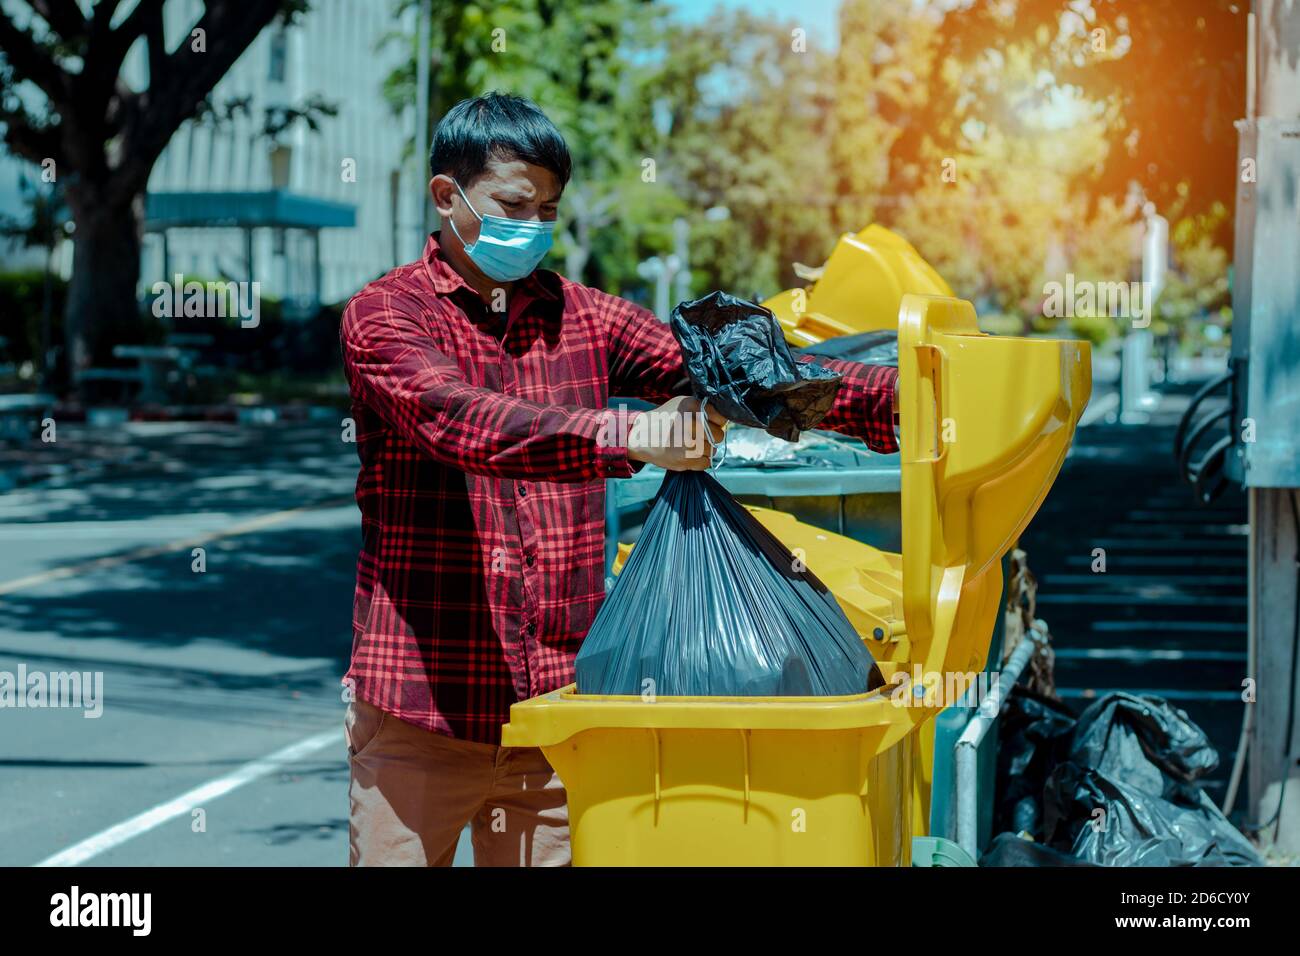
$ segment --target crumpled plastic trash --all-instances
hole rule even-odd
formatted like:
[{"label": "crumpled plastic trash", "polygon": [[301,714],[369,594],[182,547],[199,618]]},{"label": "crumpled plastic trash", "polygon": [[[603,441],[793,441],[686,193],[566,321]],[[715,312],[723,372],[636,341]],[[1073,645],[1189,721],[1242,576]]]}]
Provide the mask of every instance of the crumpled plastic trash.
[{"label": "crumpled plastic trash", "polygon": [[726,431],[727,463],[761,463],[796,462],[798,457],[796,453],[805,443],[806,436],[802,436],[798,442],[790,442],[770,435],[764,430],[741,425],[730,425]]},{"label": "crumpled plastic trash", "polygon": [[815,426],[832,408],[841,383],[841,375],[814,362],[798,362],[784,339],[780,324],[770,310],[726,293],[714,292],[699,299],[678,304],[670,316],[670,326],[683,352],[684,363],[697,399],[707,399],[730,421],[763,429],[778,438],[795,442],[801,431]]},{"label": "crumpled plastic trash", "polygon": [[978,863],[979,867],[1091,867],[1097,865],[1028,839],[1011,832],[1003,832],[994,837]]},{"label": "crumpled plastic trash", "polygon": [[855,361],[866,364],[898,367],[898,338],[896,330],[874,330],[850,335],[832,337],[816,344],[805,346],[797,351],[802,354]]},{"label": "crumpled plastic trash", "polygon": [[1263,865],[1251,843],[1228,821],[1195,781],[1216,767],[1219,759],[1202,730],[1182,711],[1162,699],[1117,692],[1093,704],[1080,717],[1072,739],[1069,760],[1054,770],[1045,790],[1044,824],[1051,843],[1069,844],[1075,857],[1108,866],[1208,866]]},{"label": "crumpled plastic trash", "polygon": [[[1217,767],[1218,757],[1203,731],[1183,711],[1158,697],[1115,692],[1090,705],[1072,726],[1060,705],[1016,691],[1009,702],[1009,721],[1003,726],[998,821],[1004,828],[1029,832],[1048,849],[1090,863],[1108,866],[1234,866],[1263,864],[1257,852],[1201,789],[1198,781]],[[1010,863],[1002,856],[996,865],[1033,865],[1031,860],[1050,861],[1051,853],[1026,854],[1021,847],[1007,846],[1001,850],[1027,862]],[[1031,793],[1042,780],[1041,818],[1034,810]]]},{"label": "crumpled plastic trash", "polygon": [[1067,758],[1076,718],[1064,705],[1019,686],[1013,688],[1000,718],[998,753],[998,791],[993,820],[994,831],[1027,832],[1042,837],[1042,794],[1051,771]]},{"label": "crumpled plastic trash", "polygon": [[576,658],[577,687],[582,694],[660,696],[830,696],[862,694],[885,683],[866,646],[829,590],[708,473],[691,471],[668,473],[628,561],[599,610]]}]

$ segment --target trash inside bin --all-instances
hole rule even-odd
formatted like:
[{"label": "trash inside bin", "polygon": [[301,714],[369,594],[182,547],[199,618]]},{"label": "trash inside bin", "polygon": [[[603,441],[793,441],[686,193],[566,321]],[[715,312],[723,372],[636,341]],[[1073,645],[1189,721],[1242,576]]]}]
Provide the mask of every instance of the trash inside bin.
[{"label": "trash inside bin", "polygon": [[871,655],[828,589],[710,475],[699,472],[668,473],[635,549],[598,612],[576,660],[577,688],[582,694],[706,696],[841,696],[865,693],[884,683]]},{"label": "trash inside bin", "polygon": [[898,367],[897,333],[891,330],[878,330],[833,338],[798,349],[800,354],[854,361],[862,363]]}]

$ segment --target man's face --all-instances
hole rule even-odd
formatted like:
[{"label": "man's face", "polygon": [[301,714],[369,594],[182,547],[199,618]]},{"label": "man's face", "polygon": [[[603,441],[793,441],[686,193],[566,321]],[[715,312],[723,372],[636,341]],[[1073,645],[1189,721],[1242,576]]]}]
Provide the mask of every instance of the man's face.
[{"label": "man's face", "polygon": [[[550,170],[516,159],[503,160],[489,160],[485,170],[470,183],[461,182],[460,186],[474,211],[465,204],[450,175],[433,176],[430,187],[435,206],[443,219],[452,218],[465,244],[473,244],[478,238],[482,222],[473,214],[523,220],[552,221],[556,219],[562,189],[556,176]],[[455,233],[446,229],[441,238],[444,244],[455,242]]]}]

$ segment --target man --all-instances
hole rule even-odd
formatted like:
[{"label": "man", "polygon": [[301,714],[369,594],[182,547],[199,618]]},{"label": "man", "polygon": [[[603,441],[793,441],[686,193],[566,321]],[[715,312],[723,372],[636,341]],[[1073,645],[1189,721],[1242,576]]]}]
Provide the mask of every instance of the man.
[{"label": "man", "polygon": [[[342,318],[341,345],[352,397],[361,469],[356,490],[363,530],[354,607],[354,646],[346,683],[355,693],[345,718],[351,765],[349,862],[353,865],[450,865],[463,826],[470,824],[476,865],[566,865],[569,861],[565,792],[539,750],[498,746],[511,704],[572,682],[574,658],[604,596],[604,481],[632,475],[647,461],[674,470],[708,468],[708,445],[722,437],[723,418],[709,408],[707,430],[687,384],[678,347],[668,327],[643,308],[536,267],[548,249],[571,159],[560,133],[534,104],[519,97],[493,93],[457,104],[435,130],[430,159],[430,192],[447,229],[430,236],[422,260],[400,267],[357,293]],[[878,451],[893,451],[894,370],[826,360],[845,380],[825,426],[864,438]],[[677,428],[626,426],[607,405],[611,394],[663,403],[648,414]]]}]

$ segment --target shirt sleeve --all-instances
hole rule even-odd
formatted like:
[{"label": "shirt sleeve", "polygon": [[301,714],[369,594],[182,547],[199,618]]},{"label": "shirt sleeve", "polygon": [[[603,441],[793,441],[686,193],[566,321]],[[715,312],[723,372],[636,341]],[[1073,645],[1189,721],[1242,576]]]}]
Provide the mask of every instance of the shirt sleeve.
[{"label": "shirt sleeve", "polygon": [[354,297],[345,311],[340,330],[344,369],[354,398],[368,405],[395,431],[432,458],[467,473],[528,480],[576,482],[608,477],[627,477],[635,473],[626,448],[627,422],[620,422],[616,410],[540,404],[470,384],[454,360],[435,348],[415,309],[390,295]]},{"label": "shirt sleeve", "polygon": [[893,407],[898,370],[888,366],[869,365],[853,361],[801,355],[800,360],[813,361],[841,374],[842,383],[832,410],[818,426],[860,439],[873,451],[891,455],[899,450],[894,424]]},{"label": "shirt sleeve", "polygon": [[691,390],[679,346],[667,323],[661,322],[653,312],[626,300],[603,293],[596,293],[605,322],[608,340],[610,395],[637,398],[660,404],[677,395],[690,395]]}]

